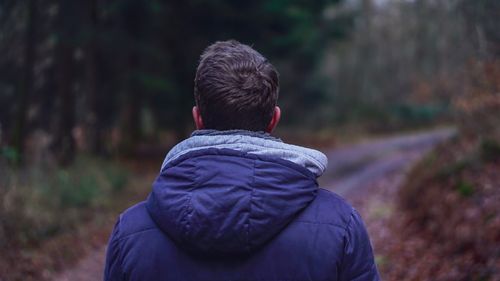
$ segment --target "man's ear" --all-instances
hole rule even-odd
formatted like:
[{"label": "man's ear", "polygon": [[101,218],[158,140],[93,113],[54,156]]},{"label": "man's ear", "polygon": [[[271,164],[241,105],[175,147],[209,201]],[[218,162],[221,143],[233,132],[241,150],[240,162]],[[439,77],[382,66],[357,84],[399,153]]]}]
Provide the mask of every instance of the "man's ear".
[{"label": "man's ear", "polygon": [[279,107],[277,106],[275,106],[272,118],[266,130],[267,133],[273,133],[271,132],[275,129],[279,122],[281,117],[281,111]]},{"label": "man's ear", "polygon": [[192,114],[195,125],[197,130],[204,129],[204,126],[200,111],[198,107],[196,106],[195,105],[192,109]]}]

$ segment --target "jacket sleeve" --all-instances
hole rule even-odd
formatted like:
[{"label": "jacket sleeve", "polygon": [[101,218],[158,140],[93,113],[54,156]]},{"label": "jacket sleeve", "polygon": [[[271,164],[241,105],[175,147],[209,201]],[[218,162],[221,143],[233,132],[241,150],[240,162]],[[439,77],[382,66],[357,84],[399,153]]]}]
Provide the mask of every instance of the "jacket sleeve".
[{"label": "jacket sleeve", "polygon": [[120,234],[120,220],[119,218],[115,225],[110,238],[108,244],[106,252],[106,258],[104,274],[104,281],[121,281],[126,280],[122,268],[121,261],[119,240]]},{"label": "jacket sleeve", "polygon": [[358,212],[353,209],[350,220],[346,229],[346,235],[344,238],[344,254],[340,271],[340,276],[339,280],[344,281],[371,281],[380,280],[379,274],[375,262],[372,247],[364,224]]}]

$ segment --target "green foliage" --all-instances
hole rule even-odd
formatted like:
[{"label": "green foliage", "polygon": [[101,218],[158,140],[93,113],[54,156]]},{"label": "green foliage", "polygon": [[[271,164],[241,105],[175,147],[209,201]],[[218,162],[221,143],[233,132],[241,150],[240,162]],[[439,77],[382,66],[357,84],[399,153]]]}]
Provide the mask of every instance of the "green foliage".
[{"label": "green foliage", "polygon": [[471,196],[474,192],[474,187],[471,183],[464,181],[460,181],[456,186],[457,191],[462,195],[462,196],[467,197]]},{"label": "green foliage", "polygon": [[498,141],[491,139],[482,139],[480,145],[480,154],[481,158],[485,161],[494,161],[500,159],[500,144]]},{"label": "green foliage", "polygon": [[404,123],[415,124],[429,124],[439,116],[445,112],[446,112],[446,107],[435,105],[428,104],[426,105],[419,105],[406,103],[402,104],[396,105],[390,110],[394,117]]},{"label": "green foliage", "polygon": [[110,166],[106,169],[107,181],[109,182],[111,189],[112,192],[114,193],[122,191],[125,188],[128,181],[128,173],[124,170],[120,168],[114,166]]},{"label": "green foliage", "polygon": [[385,256],[380,255],[376,255],[375,258],[375,262],[378,268],[388,265],[390,263],[389,259]]},{"label": "green foliage", "polygon": [[145,73],[141,75],[140,74],[139,78],[141,82],[145,89],[152,91],[164,92],[168,92],[172,90],[172,86],[170,81],[163,77],[161,77],[153,76]]},{"label": "green foliage", "polygon": [[109,162],[88,157],[80,156],[72,166],[65,168],[54,168],[43,167],[13,170],[7,167],[10,177],[0,179],[0,184],[3,188],[0,192],[0,239],[1,243],[17,243],[26,244],[35,243],[50,237],[64,230],[70,229],[87,219],[92,210],[104,210],[110,208],[118,192],[123,191],[128,181],[126,170],[119,166]]},{"label": "green foliage", "polygon": [[469,159],[463,159],[458,161],[457,161],[447,165],[444,165],[441,169],[437,174],[438,177],[444,179],[453,176],[457,175],[467,168],[471,167],[473,162]]},{"label": "green foliage", "polygon": [[56,190],[56,194],[59,194],[59,201],[62,208],[76,207],[78,208],[87,207],[91,205],[91,204],[99,194],[100,190],[96,178],[92,177],[75,178],[71,178],[69,172],[66,170],[62,170],[57,172],[56,180],[54,184],[54,189]]},{"label": "green foliage", "polygon": [[0,156],[8,161],[8,162],[13,163],[18,163],[20,159],[20,156],[17,150],[13,147],[7,146],[5,146],[1,148],[1,151]]}]

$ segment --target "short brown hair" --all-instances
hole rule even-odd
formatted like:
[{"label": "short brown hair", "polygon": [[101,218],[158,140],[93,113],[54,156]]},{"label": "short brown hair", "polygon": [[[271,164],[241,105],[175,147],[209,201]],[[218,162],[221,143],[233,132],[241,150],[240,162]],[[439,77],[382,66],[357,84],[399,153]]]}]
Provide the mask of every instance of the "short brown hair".
[{"label": "short brown hair", "polygon": [[254,131],[265,131],[271,119],[277,102],[279,87],[278,72],[268,60],[249,46],[232,40],[215,43],[206,48],[202,55],[196,72],[194,93],[196,103],[199,108],[206,129],[226,130],[235,129],[242,129]]}]

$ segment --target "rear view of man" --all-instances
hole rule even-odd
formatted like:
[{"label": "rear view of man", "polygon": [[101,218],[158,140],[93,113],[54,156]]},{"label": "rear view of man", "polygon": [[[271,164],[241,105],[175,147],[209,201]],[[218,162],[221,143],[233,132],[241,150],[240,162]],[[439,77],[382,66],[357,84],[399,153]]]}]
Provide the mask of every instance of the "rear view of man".
[{"label": "rear view of man", "polygon": [[318,151],[288,144],[270,135],[280,119],[280,110],[277,104],[279,84],[277,71],[263,56],[248,46],[233,40],[212,44],[202,54],[195,78],[195,106],[192,113],[197,129],[192,136],[175,146],[167,155],[147,200],[132,207],[121,214],[109,242],[104,280],[160,281],[182,280],[379,280],[368,236],[359,214],[339,196],[318,187],[317,179],[325,170],[327,163],[326,156]]}]

